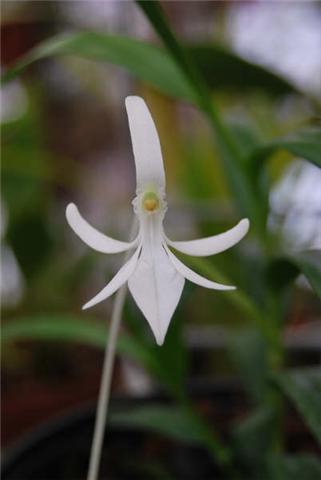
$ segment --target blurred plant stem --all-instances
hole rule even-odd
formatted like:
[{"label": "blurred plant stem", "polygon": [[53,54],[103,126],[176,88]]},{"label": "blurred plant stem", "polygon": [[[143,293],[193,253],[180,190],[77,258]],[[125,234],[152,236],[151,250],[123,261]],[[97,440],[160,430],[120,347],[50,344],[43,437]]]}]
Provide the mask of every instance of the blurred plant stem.
[{"label": "blurred plant stem", "polygon": [[231,479],[236,478],[234,469],[232,461],[232,452],[227,446],[223,446],[218,436],[214,433],[212,428],[209,428],[207,423],[185,395],[185,398],[180,400],[181,405],[186,411],[189,417],[193,423],[196,431],[201,431],[204,439],[204,444],[213,457],[217,464],[224,469]]},{"label": "blurred plant stem", "polygon": [[[267,205],[267,198],[256,188],[255,181],[242,161],[242,156],[228,128],[222,119],[212,99],[211,94],[200,72],[169,26],[161,7],[157,1],[145,2],[141,0],[136,0],[167,48],[169,52],[189,81],[191,86],[194,90],[199,108],[205,113],[213,130],[234,199],[235,205],[242,214],[248,215],[265,251],[269,251],[269,240],[266,233]],[[229,295],[232,301],[249,316],[261,330],[267,342],[268,348],[268,356],[267,361],[272,371],[278,370],[283,367],[284,351],[281,336],[281,327],[279,317],[277,313],[279,301],[276,295],[271,303],[269,298],[265,309],[259,309],[244,292],[238,290]],[[271,443],[270,448],[271,452],[279,451],[282,443],[281,419],[282,415],[282,401],[279,392],[272,386],[267,392],[266,397],[263,401],[273,409],[275,419],[274,438]],[[192,263],[202,269],[219,281],[229,283],[221,274],[213,270],[213,266],[203,259],[193,258]]]},{"label": "blurred plant stem", "polygon": [[[270,304],[269,308],[271,320],[271,324],[273,328],[273,344],[269,345],[268,352],[268,356],[267,360],[270,372],[279,372],[284,367],[285,355],[285,350],[282,338],[282,316],[280,312],[280,305],[279,296],[271,292]],[[283,397],[280,391],[272,383],[268,392],[268,402],[270,407],[274,413],[274,436],[271,443],[271,453],[280,453],[283,449],[284,438],[283,431],[284,405]]]},{"label": "blurred plant stem", "polygon": [[117,340],[122,316],[122,312],[126,294],[126,286],[122,286],[118,291],[115,297],[111,319],[111,325],[109,331],[108,341],[106,345],[98,402],[92,444],[90,455],[89,466],[87,480],[98,480],[100,462],[106,422],[108,411],[110,397],[111,385],[116,349]]},{"label": "blurred plant stem", "polygon": [[[229,300],[249,318],[252,322],[262,333],[267,343],[267,363],[269,371],[273,372],[277,372],[283,369],[285,353],[282,338],[281,317],[279,305],[278,296],[270,292],[266,307],[261,310],[244,291],[238,289],[229,294]],[[273,384],[269,385],[265,395],[262,399],[262,406],[267,408],[273,412],[273,434],[269,448],[271,454],[281,452],[283,447],[283,428],[284,404],[282,396],[278,389]],[[227,284],[232,283],[225,275],[204,258],[190,257],[184,255],[184,262],[195,267],[209,278]]]},{"label": "blurred plant stem", "polygon": [[[126,283],[116,293],[112,311],[108,339],[106,345],[98,400],[96,414],[93,437],[90,455],[87,480],[97,480],[98,478],[104,436],[109,405],[114,363],[120,327],[127,289]],[[130,239],[134,238],[134,234],[137,228],[137,221],[135,217],[132,222],[130,233]],[[126,262],[130,256],[130,252],[125,252],[124,261]]]},{"label": "blurred plant stem", "polygon": [[157,1],[146,2],[141,0],[136,0],[137,4],[140,6],[162,40],[168,50],[186,77],[194,91],[199,108],[203,111],[209,120],[211,126],[218,146],[229,183],[234,196],[235,204],[236,208],[244,215],[248,215],[253,222],[254,227],[264,243],[266,217],[265,219],[264,211],[255,193],[255,191],[242,161],[242,156],[230,131],[222,119],[220,114],[213,101],[211,94],[201,73],[194,63],[191,57],[180,43],[168,24],[162,9]]},{"label": "blurred plant stem", "polygon": [[[247,317],[261,330],[265,338],[269,340],[272,345],[275,339],[275,335],[273,327],[267,316],[265,314],[251,299],[245,292],[240,289],[237,289],[229,294],[229,301],[235,305],[238,309],[242,310]],[[185,255],[181,255],[185,263],[197,268],[200,272],[214,280],[224,284],[232,284],[231,280],[205,258],[196,257],[192,257]]]}]

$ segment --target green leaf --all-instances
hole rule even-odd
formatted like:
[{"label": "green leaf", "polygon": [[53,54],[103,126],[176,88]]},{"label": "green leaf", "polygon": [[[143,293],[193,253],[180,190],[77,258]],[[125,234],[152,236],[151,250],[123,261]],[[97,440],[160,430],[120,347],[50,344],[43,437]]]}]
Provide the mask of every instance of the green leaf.
[{"label": "green leaf", "polygon": [[[168,36],[169,40],[167,46],[171,45],[170,53],[174,55],[173,57],[161,49],[144,42],[132,38],[89,32],[57,36],[42,43],[4,74],[3,80],[7,81],[15,76],[33,62],[54,55],[76,55],[91,59],[108,62],[124,67],[131,73],[138,78],[149,83],[166,94],[197,103],[210,118],[221,151],[225,169],[232,189],[237,199],[236,206],[256,220],[254,225],[263,225],[265,221],[262,213],[251,189],[251,185],[242,168],[235,163],[235,158],[239,156],[233,137],[223,123],[213,103],[205,81],[199,75],[197,70],[189,60],[189,55],[185,55],[185,50],[181,48],[169,30],[162,25],[161,31]],[[156,18],[160,12],[154,2],[143,2],[142,8],[156,11]]]},{"label": "green leaf", "polygon": [[191,444],[201,445],[209,450],[213,455],[217,462],[223,465],[229,463],[229,451],[222,446],[217,439],[214,431],[212,431],[202,417],[189,406],[182,403],[179,406],[165,405],[154,405],[145,407],[141,407],[127,412],[116,412],[112,414],[111,419],[112,424],[126,427],[131,426],[137,428],[153,431],[159,434],[164,435],[175,440],[182,441]]},{"label": "green leaf", "polygon": [[33,213],[27,213],[16,222],[10,222],[6,237],[12,248],[25,277],[28,281],[39,273],[49,257],[53,247],[53,239],[46,221],[46,211],[40,211]]},{"label": "green leaf", "polygon": [[20,340],[52,340],[73,341],[87,344],[95,347],[104,348],[106,342],[107,330],[105,326],[97,323],[94,319],[86,320],[80,319],[77,316],[65,314],[44,314],[40,315],[9,320],[3,325],[2,332],[2,342],[10,342]]},{"label": "green leaf", "polygon": [[[152,45],[134,38],[105,34],[97,32],[82,32],[80,33],[59,35],[44,41],[4,74],[3,81],[7,81],[11,79],[33,62],[50,56],[61,55],[76,55],[99,61],[106,61],[126,68],[137,77],[152,84],[167,94],[194,101],[194,95],[188,83],[174,63],[164,50]],[[189,55],[197,65],[210,89],[241,88],[245,90],[261,88],[273,94],[281,94],[292,93],[296,91],[295,87],[281,77],[262,67],[249,62],[243,59],[236,54],[218,45],[189,45],[187,49]]]},{"label": "green leaf", "polygon": [[241,92],[247,91],[253,89],[261,89],[271,94],[282,95],[297,92],[296,88],[286,80],[280,76],[260,66],[243,59],[232,52],[221,46],[212,44],[208,45],[205,44],[201,45],[188,46],[188,52],[193,58],[207,83],[209,88],[236,89]]},{"label": "green leaf", "polygon": [[204,442],[203,432],[195,422],[192,416],[189,415],[187,410],[182,407],[175,406],[153,405],[129,410],[126,412],[114,412],[111,416],[111,424],[120,427],[130,427],[139,428],[145,430],[149,430],[173,439],[191,444],[192,443],[202,445]]},{"label": "green leaf", "polygon": [[[104,348],[108,339],[108,332],[106,327],[89,318],[83,319],[73,315],[63,314],[46,314],[37,316],[20,318],[15,320],[9,320],[2,326],[2,340],[4,344],[21,340],[68,341],[85,344],[100,348]],[[115,415],[113,421],[119,424],[138,426],[149,428],[177,439],[192,442],[204,443],[220,462],[227,462],[227,454],[216,438],[214,432],[210,431],[200,416],[189,407],[182,406],[180,409],[158,408],[151,407],[150,409],[119,414]],[[122,333],[118,339],[117,348],[120,353],[128,356],[142,365],[159,379],[164,381],[164,369],[159,363],[158,357],[149,349],[129,335]],[[165,373],[168,371],[165,365]]]},{"label": "green leaf", "polygon": [[131,312],[130,303],[126,307],[126,321],[130,328],[140,340],[142,344],[147,350],[155,363],[149,369],[178,401],[182,406],[180,410],[184,416],[189,418],[188,423],[202,436],[203,442],[219,463],[227,463],[229,455],[221,445],[213,429],[209,429],[201,416],[191,407],[186,405],[186,377],[188,357],[185,343],[182,337],[184,320],[180,307],[178,307],[175,317],[169,328],[164,345],[160,349],[155,343],[151,336],[150,331],[146,337],[145,321],[137,317],[137,311],[135,317]]},{"label": "green leaf", "polygon": [[259,478],[267,478],[263,473],[266,469],[266,452],[269,450],[275,434],[274,429],[275,425],[273,412],[267,407],[260,407],[251,412],[248,416],[237,423],[234,427],[232,432],[232,436],[234,451],[238,462],[248,474],[246,478]]},{"label": "green leaf", "polygon": [[[193,62],[190,61],[190,57],[181,45],[173,31],[171,29],[161,6],[159,2],[155,0],[150,2],[146,2],[143,0],[135,0],[163,42],[174,61],[184,74],[186,78],[195,91],[199,91],[202,87],[203,80],[199,75],[197,69],[194,68]],[[201,96],[200,94],[199,101]]]},{"label": "green leaf", "polygon": [[228,335],[228,353],[233,363],[239,372],[249,393],[254,401],[258,402],[264,398],[267,382],[267,354],[266,343],[261,333],[256,330],[245,329],[242,331],[237,331]]},{"label": "green leaf", "polygon": [[282,148],[287,150],[294,155],[301,157],[314,163],[316,166],[321,167],[321,130],[319,131],[312,131],[303,133],[295,137],[278,141],[276,144],[278,148]]},{"label": "green leaf", "polygon": [[33,112],[29,107],[28,113],[13,124],[6,124],[2,126],[2,158],[1,167],[3,195],[6,205],[9,210],[9,216],[15,219],[19,216],[25,214],[26,209],[35,208],[43,204],[46,199],[41,182],[50,178],[50,170],[51,158],[49,158],[48,153],[42,145],[41,140],[40,120],[37,113]]},{"label": "green leaf", "polygon": [[161,348],[154,344],[151,353],[157,362],[159,369],[158,376],[170,387],[172,392],[181,397],[185,395],[185,391],[187,368],[187,351],[183,336],[183,324],[185,319],[182,316],[180,307],[176,310],[175,317],[169,327],[164,344]]},{"label": "green leaf", "polygon": [[[247,317],[250,320],[257,326],[258,326],[267,338],[274,335],[271,323],[248,295],[239,288],[232,292],[228,292],[226,299],[237,308],[241,310]],[[178,253],[178,257],[182,258],[185,263],[210,279],[214,281],[228,285],[232,285],[234,283],[222,273],[209,259],[197,257],[192,257]],[[225,292],[221,292],[223,296]]]},{"label": "green leaf", "polygon": [[3,81],[5,82],[15,77],[25,68],[34,62],[51,56],[72,55],[80,56],[89,59],[111,63],[125,68],[136,77],[151,84],[166,94],[193,102],[195,98],[192,90],[184,76],[168,54],[164,50],[145,42],[127,37],[91,32],[83,32],[74,34],[60,35],[52,38],[40,44],[4,74]]},{"label": "green leaf", "polygon": [[319,480],[321,477],[321,464],[319,460],[316,456],[308,454],[303,454],[305,455],[288,456],[275,455],[269,459],[269,478],[276,480]]},{"label": "green leaf", "polygon": [[124,318],[129,330],[133,335],[137,342],[141,344],[143,349],[146,349],[153,360],[153,373],[172,395],[177,398],[181,398],[185,396],[185,391],[187,364],[187,351],[183,337],[183,327],[184,319],[182,315],[180,306],[176,309],[175,318],[171,323],[168,330],[165,341],[161,348],[157,345],[148,325],[142,315],[137,311],[137,307],[133,301],[128,301],[125,306],[124,313]]},{"label": "green leaf", "polygon": [[242,156],[247,157],[254,149],[258,148],[261,142],[256,131],[250,125],[239,123],[230,123],[229,127],[233,135],[235,141]]},{"label": "green leaf", "polygon": [[171,28],[162,9],[158,1],[147,2],[140,0],[136,0],[136,2],[144,12],[146,16],[163,42],[173,59],[184,74],[186,78],[195,92],[197,105],[208,118],[216,140],[224,170],[227,177],[231,191],[235,200],[235,207],[243,214],[250,217],[255,227],[261,235],[265,232],[266,217],[265,212],[257,198],[257,194],[242,163],[242,157],[234,138],[230,131],[225,124],[214,102],[209,88],[193,57],[189,53],[187,49],[180,42]]},{"label": "green leaf", "polygon": [[272,290],[279,293],[283,290],[292,282],[296,279],[299,273],[299,269],[292,259],[279,257],[281,258],[275,258],[270,261],[267,266],[266,272],[266,276],[269,287]]},{"label": "green leaf", "polygon": [[314,130],[312,131],[304,132],[292,137],[277,139],[266,145],[255,150],[251,155],[249,161],[251,163],[258,168],[261,168],[266,160],[277,151],[281,149],[285,150],[294,155],[300,157],[313,163],[317,166],[321,168],[321,130]]},{"label": "green leaf", "polygon": [[285,395],[289,397],[303,417],[305,421],[321,446],[321,369],[319,368],[306,368],[308,369],[296,370],[274,375],[274,379]]},{"label": "green leaf", "polygon": [[[80,343],[104,349],[108,338],[108,331],[106,326],[98,322],[93,318],[80,318],[74,315],[62,314],[45,314],[8,320],[2,327],[2,341],[6,343],[14,341],[27,340],[59,341]],[[153,372],[157,371],[158,367],[155,363],[154,359],[148,350],[144,349],[142,345],[129,335],[122,333],[118,340],[118,351],[128,356],[141,364],[147,369]]]}]

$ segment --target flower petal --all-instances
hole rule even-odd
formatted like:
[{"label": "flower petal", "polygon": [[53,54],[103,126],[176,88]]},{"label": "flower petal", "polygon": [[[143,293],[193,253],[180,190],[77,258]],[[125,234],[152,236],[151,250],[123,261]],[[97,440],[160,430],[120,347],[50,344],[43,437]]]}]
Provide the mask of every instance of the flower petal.
[{"label": "flower petal", "polygon": [[106,299],[118,290],[129,278],[133,273],[136,267],[139,255],[141,250],[141,246],[139,246],[136,251],[132,256],[121,268],[108,284],[92,299],[85,304],[81,309],[87,309],[97,304]]},{"label": "flower petal", "polygon": [[136,167],[137,189],[138,191],[145,188],[147,184],[154,184],[161,189],[165,189],[165,176],[161,149],[158,134],[156,128],[149,110],[143,99],[137,96],[130,96],[126,98],[126,107]]},{"label": "flower petal", "polygon": [[211,289],[220,290],[235,290],[237,287],[224,285],[209,280],[201,276],[189,268],[184,264],[170,251],[168,247],[164,245],[170,259],[176,269],[183,277],[192,282],[203,287]]},{"label": "flower petal", "polygon": [[184,285],[184,279],[173,266],[160,242],[155,245],[143,245],[142,253],[134,273],[130,278],[128,283],[129,289],[136,303],[146,318],[154,334],[158,345],[162,345],[171,319],[179,301]]},{"label": "flower petal", "polygon": [[224,233],[205,238],[188,241],[173,241],[166,239],[167,243],[172,247],[181,252],[189,255],[198,256],[206,256],[219,253],[233,246],[241,240],[246,234],[249,228],[249,219],[242,219],[236,226]]},{"label": "flower petal", "polygon": [[104,253],[117,253],[125,251],[136,246],[138,242],[138,237],[132,242],[124,242],[113,239],[103,234],[91,226],[80,214],[75,204],[71,203],[66,207],[66,217],[70,226],[77,235],[89,246],[95,250]]}]

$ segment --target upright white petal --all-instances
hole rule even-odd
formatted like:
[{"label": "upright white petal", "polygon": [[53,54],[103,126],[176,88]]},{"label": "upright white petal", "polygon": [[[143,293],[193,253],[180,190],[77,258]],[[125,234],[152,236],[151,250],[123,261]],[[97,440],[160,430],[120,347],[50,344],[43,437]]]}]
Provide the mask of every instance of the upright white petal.
[{"label": "upright white petal", "polygon": [[167,243],[172,247],[181,252],[189,255],[198,256],[207,256],[219,253],[226,250],[239,242],[246,234],[249,228],[249,219],[242,219],[236,226],[224,233],[205,238],[188,241],[172,241],[167,238]]},{"label": "upright white petal", "polygon": [[91,226],[80,214],[75,204],[71,203],[66,207],[66,217],[70,226],[73,230],[81,239],[85,243],[92,248],[97,251],[110,254],[113,253],[117,253],[125,251],[136,246],[138,242],[138,237],[132,242],[122,242],[109,237],[103,234]]},{"label": "upright white petal", "polygon": [[126,107],[136,167],[137,189],[138,191],[146,186],[150,184],[155,185],[161,189],[165,190],[165,175],[161,150],[158,134],[150,112],[143,99],[137,96],[130,96],[126,98]]},{"label": "upright white petal", "polygon": [[162,345],[171,319],[179,301],[184,285],[184,279],[173,266],[161,243],[161,236],[158,229],[150,222],[147,226],[148,232],[144,232],[142,251],[135,271],[128,281],[129,289],[135,301],[150,325],[156,339],[158,345]]},{"label": "upright white petal", "polygon": [[195,272],[189,268],[184,264],[171,252],[167,246],[165,246],[166,251],[173,265],[176,269],[183,277],[192,282],[203,287],[211,289],[220,290],[235,290],[236,287],[232,286],[223,285],[209,280],[203,277]]},{"label": "upright white petal", "polygon": [[97,304],[106,299],[118,290],[129,278],[133,273],[136,267],[139,254],[140,254],[141,246],[139,246],[136,251],[132,256],[122,267],[107,285],[92,299],[85,304],[82,308],[87,309]]}]

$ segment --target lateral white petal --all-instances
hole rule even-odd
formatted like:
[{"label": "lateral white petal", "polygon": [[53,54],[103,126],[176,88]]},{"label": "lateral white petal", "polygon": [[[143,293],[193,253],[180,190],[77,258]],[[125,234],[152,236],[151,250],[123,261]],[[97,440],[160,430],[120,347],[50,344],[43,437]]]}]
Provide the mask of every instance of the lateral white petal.
[{"label": "lateral white petal", "polygon": [[238,224],[231,229],[221,234],[215,235],[210,237],[188,241],[172,241],[167,238],[167,243],[172,247],[185,254],[196,256],[207,256],[219,253],[233,246],[241,240],[246,234],[249,228],[249,219],[242,219]]},{"label": "lateral white petal", "polygon": [[137,190],[142,189],[149,184],[154,184],[161,188],[165,188],[165,175],[161,150],[158,134],[150,112],[146,104],[143,99],[137,96],[129,96],[125,100],[135,161],[136,168]]},{"label": "lateral white petal", "polygon": [[209,280],[203,277],[195,272],[189,268],[184,264],[169,250],[166,245],[166,250],[169,256],[169,257],[177,271],[182,275],[188,280],[196,284],[206,288],[218,290],[235,290],[237,287],[224,285]]},{"label": "lateral white petal", "polygon": [[95,250],[104,253],[117,253],[125,251],[136,246],[138,242],[138,237],[132,242],[124,242],[116,240],[103,234],[90,225],[80,214],[76,205],[70,202],[66,209],[66,217],[70,226],[76,234],[80,237],[82,241]]},{"label": "lateral white petal", "polygon": [[119,289],[129,278],[133,273],[136,267],[138,258],[141,249],[140,245],[132,256],[121,268],[108,284],[92,299],[85,304],[81,309],[87,309],[97,304],[106,299]]},{"label": "lateral white petal", "polygon": [[162,345],[171,319],[174,312],[180,299],[184,284],[184,279],[173,266],[168,257],[160,242],[155,245],[143,246],[142,253],[134,273],[130,278],[128,282],[129,289],[137,305],[140,309],[147,320],[153,332],[158,345]]}]

